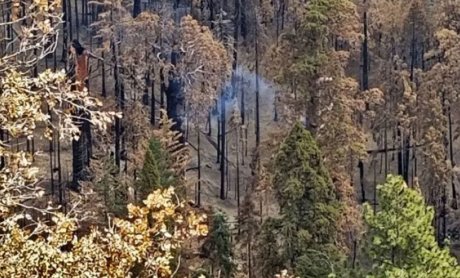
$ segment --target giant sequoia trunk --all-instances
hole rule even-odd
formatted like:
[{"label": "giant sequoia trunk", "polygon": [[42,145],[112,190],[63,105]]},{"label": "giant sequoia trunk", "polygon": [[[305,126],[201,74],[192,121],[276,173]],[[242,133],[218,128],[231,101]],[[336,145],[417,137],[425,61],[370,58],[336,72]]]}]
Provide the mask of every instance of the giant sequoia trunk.
[{"label": "giant sequoia trunk", "polygon": [[79,181],[84,180],[86,175],[85,171],[85,167],[88,160],[88,154],[86,146],[87,146],[87,138],[83,133],[78,140],[72,140],[72,166],[73,170],[72,183],[72,189],[79,191]]},{"label": "giant sequoia trunk", "polygon": [[[78,140],[72,140],[72,164],[73,174],[71,187],[75,190],[79,191],[79,181],[84,180],[86,176],[85,167],[89,166],[89,161],[91,153],[91,129],[88,115],[78,109],[74,113],[77,126],[79,127],[80,135]],[[78,82],[73,87],[74,90],[84,90],[88,74],[87,70],[88,68],[88,53],[76,39],[72,43],[70,50],[70,54],[72,58],[69,62],[69,66],[66,72],[73,82]]]}]

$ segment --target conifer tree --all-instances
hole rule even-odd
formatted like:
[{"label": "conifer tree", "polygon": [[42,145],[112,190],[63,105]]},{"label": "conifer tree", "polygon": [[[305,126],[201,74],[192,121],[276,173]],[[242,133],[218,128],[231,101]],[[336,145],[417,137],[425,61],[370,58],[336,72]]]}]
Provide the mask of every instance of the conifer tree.
[{"label": "conifer tree", "polygon": [[128,194],[128,188],[120,180],[119,171],[112,158],[105,158],[100,161],[95,161],[91,167],[91,170],[96,171],[95,176],[98,177],[94,182],[95,189],[101,195],[106,213],[111,213],[118,217],[124,216],[127,214]]},{"label": "conifer tree", "polygon": [[432,224],[434,216],[434,211],[432,207],[427,207],[421,194],[416,190],[408,188],[402,177],[389,175],[385,184],[378,187],[378,193],[380,209],[375,212],[369,204],[365,204],[364,220],[368,227],[364,249],[366,256],[372,264],[372,268],[366,277],[427,277],[445,277],[449,278],[460,277],[460,269],[455,258],[450,256],[448,249],[439,247],[436,241],[434,228]]},{"label": "conifer tree", "polygon": [[279,244],[277,241],[277,231],[280,224],[278,220],[273,218],[268,218],[263,224],[260,232],[258,236],[259,238],[259,244],[257,247],[257,257],[259,264],[259,270],[262,277],[266,278],[273,277],[273,274],[279,272],[283,267],[283,261],[281,255],[279,252]]},{"label": "conifer tree", "polygon": [[334,269],[333,265],[340,260],[340,252],[336,246],[338,218],[341,208],[336,196],[335,189],[328,172],[324,165],[322,155],[313,137],[301,124],[297,122],[283,143],[275,159],[273,183],[280,208],[279,226],[271,229],[277,229],[280,240],[280,252],[282,264],[295,270],[296,274],[302,277],[326,277]]},{"label": "conifer tree", "polygon": [[138,195],[142,201],[147,196],[150,191],[162,188],[167,188],[170,186],[175,184],[176,180],[174,173],[171,169],[171,162],[169,153],[162,147],[161,142],[156,138],[151,139],[147,150],[145,156],[144,164],[140,174],[140,178],[137,184]]},{"label": "conifer tree", "polygon": [[233,260],[233,255],[230,230],[229,228],[227,216],[222,212],[219,211],[214,214],[211,220],[210,232],[206,242],[205,241],[204,247],[209,251],[209,255],[212,263],[213,275],[216,273],[220,273],[219,277],[223,277],[227,278],[231,277],[235,266]]}]

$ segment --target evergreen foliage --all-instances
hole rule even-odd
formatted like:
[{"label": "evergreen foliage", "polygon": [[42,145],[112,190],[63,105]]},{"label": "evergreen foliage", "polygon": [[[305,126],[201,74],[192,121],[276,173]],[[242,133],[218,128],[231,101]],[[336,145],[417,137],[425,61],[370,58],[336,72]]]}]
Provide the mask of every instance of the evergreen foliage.
[{"label": "evergreen foliage", "polygon": [[257,246],[258,253],[257,256],[260,262],[260,272],[262,277],[266,278],[273,277],[273,273],[277,273],[283,269],[283,262],[279,253],[279,249],[280,247],[277,238],[279,223],[278,219],[270,218],[263,223],[259,236],[259,246]]},{"label": "evergreen foliage", "polygon": [[106,158],[99,164],[97,168],[98,172],[101,176],[98,180],[94,182],[95,188],[100,194],[102,196],[107,213],[112,213],[118,217],[127,215],[128,193],[128,189],[120,180],[118,167],[115,164],[113,158]]},{"label": "evergreen foliage", "polygon": [[427,207],[421,193],[408,187],[401,177],[390,175],[385,184],[378,187],[378,195],[380,207],[379,211],[374,211],[369,204],[365,205],[364,219],[368,227],[364,249],[366,256],[372,263],[372,269],[366,277],[384,278],[393,277],[444,277],[449,278],[460,277],[460,269],[455,258],[450,256],[448,249],[439,247],[435,238],[435,231],[432,225],[434,214],[433,207]]},{"label": "evergreen foliage", "polygon": [[[315,141],[309,132],[298,123],[297,123],[281,146],[275,160],[275,172],[273,181],[280,206],[280,216],[278,228],[266,223],[273,231],[274,235],[279,234],[281,264],[294,269],[297,275],[304,277],[327,277],[341,257],[340,252],[336,246],[337,236],[337,223],[340,210],[340,206],[335,194],[333,184],[323,164],[321,153]],[[273,244],[274,239],[268,236],[269,243],[264,244]],[[274,230],[279,229],[279,233]]]},{"label": "evergreen foliage", "polygon": [[204,246],[208,251],[211,259],[214,272],[216,272],[216,270],[221,273],[221,277],[231,277],[235,267],[233,260],[233,255],[230,230],[227,222],[228,222],[227,216],[222,212],[219,211],[214,214],[212,218],[210,228],[209,235],[204,245]]},{"label": "evergreen foliage", "polygon": [[137,185],[138,199],[144,199],[151,191],[162,188],[166,188],[175,184],[176,178],[172,169],[171,168],[171,163],[170,154],[162,146],[160,141],[154,138],[150,140],[148,148],[146,151],[144,163]]}]

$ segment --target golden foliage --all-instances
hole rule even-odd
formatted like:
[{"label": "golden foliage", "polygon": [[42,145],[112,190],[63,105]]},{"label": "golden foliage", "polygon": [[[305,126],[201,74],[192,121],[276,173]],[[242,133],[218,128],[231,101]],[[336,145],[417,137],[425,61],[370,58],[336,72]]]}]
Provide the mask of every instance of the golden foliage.
[{"label": "golden foliage", "polygon": [[[43,196],[45,189],[37,184],[37,169],[32,166],[32,154],[12,151],[7,142],[0,142],[0,156],[6,161],[0,170],[0,277],[130,277],[136,271],[141,273],[137,276],[154,277],[170,277],[173,272],[173,261],[183,240],[196,236],[202,236],[206,234],[205,216],[198,216],[185,205],[176,195],[173,188],[152,192],[141,206],[128,205],[129,218],[125,220],[114,218],[104,230],[93,228],[84,235],[79,229],[81,222],[75,215],[74,207],[66,216],[51,207],[43,208],[34,206],[31,201]],[[88,95],[87,90],[74,91],[64,72],[52,72],[48,70],[39,74],[35,79],[18,70],[35,64],[35,59],[10,63],[14,59],[24,54],[23,50],[34,44],[36,39],[44,44],[38,44],[39,56],[46,52],[44,45],[48,38],[56,34],[54,30],[39,32],[34,28],[49,23],[42,13],[50,12],[58,1],[51,1],[48,7],[43,6],[41,1],[35,1],[41,9],[42,18],[33,18],[32,29],[24,28],[25,32],[33,30],[33,40],[27,37],[21,39],[21,48],[13,54],[7,54],[0,59],[0,128],[9,135],[10,139],[24,136],[33,137],[38,125],[46,126],[45,137],[50,138],[51,133],[57,131],[61,139],[73,139],[79,136],[78,123],[83,120],[72,114],[76,109],[88,115],[92,123],[97,129],[105,129],[117,114],[112,112],[102,112],[94,110],[103,105],[100,101]],[[47,112],[41,111],[44,106],[48,106],[53,116],[52,122]]]},{"label": "golden foliage", "polygon": [[43,0],[30,1],[26,9],[22,10],[20,1],[10,1],[12,2],[1,0],[0,4],[2,4],[2,8],[11,5],[11,11],[4,12],[11,12],[11,21],[4,21],[4,18],[0,19],[0,25],[12,28],[15,34],[13,38],[6,38],[7,34],[0,31],[0,41],[5,40],[8,45],[5,49],[0,58],[0,74],[9,69],[19,69],[30,68],[47,55],[55,51],[57,44],[58,27],[62,22],[60,10],[61,6],[61,0],[41,1]]},{"label": "golden foliage", "polygon": [[[78,237],[76,233],[79,222],[73,217],[45,209],[31,207],[25,202],[43,196],[43,190],[36,186],[36,169],[32,168],[30,154],[10,152],[3,142],[1,154],[6,160],[6,165],[0,172],[0,268],[2,277],[63,277],[127,277],[134,266],[140,264],[148,277],[168,277],[172,272],[171,261],[182,240],[192,236],[206,235],[205,219],[188,210],[184,203],[177,198],[172,188],[162,191],[156,191],[149,195],[143,206],[128,205],[128,209],[130,216],[129,220],[114,219],[104,231],[93,228],[88,234]],[[115,114],[94,111],[90,109],[100,104],[97,100],[88,96],[86,92],[73,92],[63,73],[46,72],[32,79],[11,70],[2,79],[2,93],[0,101],[3,105],[1,128],[14,136],[26,135],[31,136],[38,122],[44,122],[47,126],[53,124],[62,136],[69,138],[79,135],[70,111],[61,110],[60,106],[64,103],[71,107],[81,109],[89,113],[94,125],[103,129]],[[52,122],[40,109],[41,103],[47,103],[57,117],[57,122]],[[29,209],[51,216],[52,221],[47,223],[43,219],[35,218],[28,214]],[[23,218],[31,223],[27,229],[21,227],[19,223]]]},{"label": "golden foliage", "polygon": [[[149,195],[142,206],[128,205],[129,220],[114,219],[104,231],[92,229],[90,233],[79,238],[74,235],[78,222],[59,213],[54,214],[52,221],[53,225],[46,225],[39,221],[36,231],[32,232],[20,228],[17,223],[11,222],[9,226],[3,228],[3,234],[0,238],[0,266],[2,277],[26,277],[39,275],[35,277],[130,277],[130,271],[138,263],[145,267],[143,271],[147,277],[170,277],[172,272],[171,263],[175,251],[180,247],[180,243],[188,237],[206,235],[208,229],[204,223],[204,216],[197,216],[193,212],[185,210],[185,204],[177,199],[172,188],[162,190],[158,190]],[[38,227],[43,229],[42,233],[37,233]]]}]

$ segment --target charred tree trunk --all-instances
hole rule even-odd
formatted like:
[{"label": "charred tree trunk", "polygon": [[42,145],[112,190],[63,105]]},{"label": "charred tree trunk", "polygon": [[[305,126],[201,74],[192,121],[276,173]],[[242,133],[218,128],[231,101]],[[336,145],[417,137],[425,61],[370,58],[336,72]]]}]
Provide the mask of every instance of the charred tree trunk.
[{"label": "charred tree trunk", "polygon": [[[88,160],[88,153],[86,148],[87,144],[87,138],[84,133],[83,129],[80,124],[81,135],[78,140],[72,140],[72,166],[73,170],[72,185],[72,189],[79,192],[80,187],[79,182],[86,179],[86,175],[85,170],[85,166]],[[80,117],[84,115],[80,113]]]},{"label": "charred tree trunk", "polygon": [[106,82],[105,62],[104,60],[105,56],[105,51],[102,51],[102,59],[103,59],[101,67],[102,75],[101,74],[102,88],[101,93],[104,98],[107,97]]},{"label": "charred tree trunk", "polygon": [[63,46],[61,58],[63,62],[66,62],[67,60],[67,55],[68,49],[67,51],[68,41],[68,25],[67,23],[68,19],[67,0],[62,0],[63,20]]},{"label": "charred tree trunk", "polygon": [[162,67],[160,70],[160,107],[161,109],[165,109],[165,104],[164,97],[166,93],[166,87],[164,74],[164,70]]},{"label": "charred tree trunk", "polygon": [[216,103],[217,117],[217,162],[215,163],[219,163],[220,162],[221,152],[221,135],[222,137],[221,128],[221,118],[220,113],[222,113],[219,102]]},{"label": "charred tree trunk", "polygon": [[72,7],[71,0],[65,0],[63,0],[67,2],[68,1],[67,10],[67,19],[68,29],[69,33],[70,41],[73,40],[73,32],[72,15]]},{"label": "charred tree trunk", "polygon": [[259,60],[258,33],[258,22],[257,17],[256,15],[255,29],[256,27],[255,34],[255,64],[256,86],[256,90],[255,94],[256,96],[255,102],[256,100],[255,107],[256,117],[255,121],[256,148],[258,148],[260,144],[260,121],[259,100]]},{"label": "charred tree trunk", "polygon": [[[155,95],[155,78],[154,78],[150,80],[151,84],[151,106],[150,117],[150,121],[153,126],[155,125],[155,105],[156,100]],[[155,72],[153,70],[153,76],[155,76]]]},{"label": "charred tree trunk", "polygon": [[[369,64],[368,57],[369,59],[368,48],[368,30],[367,13],[368,12],[364,11],[363,18],[363,27],[364,39],[362,47],[362,57],[363,61],[362,70],[362,91],[367,91],[369,88]],[[361,198],[362,202],[366,202],[366,196],[364,180],[364,162],[360,159],[358,163],[359,172],[360,180],[361,194]],[[361,114],[360,117],[360,124],[363,125],[363,119]],[[364,0],[365,4],[366,0]]]},{"label": "charred tree trunk", "polygon": [[140,14],[142,10],[141,9],[141,0],[134,0],[133,8],[132,12],[132,16],[135,18],[136,17]]},{"label": "charred tree trunk", "polygon": [[76,39],[79,40],[80,27],[79,20],[78,4],[78,0],[75,0],[74,4],[75,8],[74,6],[75,16],[75,27],[76,27],[75,31],[76,35]]},{"label": "charred tree trunk", "polygon": [[[185,134],[182,128],[182,116],[183,111],[181,111],[184,105],[184,97],[182,91],[181,84],[181,80],[175,72],[171,71],[169,74],[169,85],[166,90],[167,112],[168,117],[174,121],[175,125],[173,126],[173,130],[180,132],[181,134]],[[173,51],[171,55],[171,61],[172,65],[176,66],[178,62],[179,56],[179,52]],[[183,143],[185,139],[183,135],[181,135],[180,140]]]},{"label": "charred tree trunk", "polygon": [[[89,165],[90,153],[90,141],[91,137],[90,132],[89,115],[80,109],[77,109],[74,115],[76,124],[79,128],[80,134],[78,140],[72,140],[72,165],[73,173],[71,186],[73,190],[79,191],[80,187],[79,182],[85,179],[87,175],[84,169]],[[80,91],[84,89],[86,83],[88,63],[88,56],[87,52],[80,44],[77,40],[73,40],[71,48],[72,62],[67,70],[68,75],[76,85],[72,85],[73,90],[78,90]]]},{"label": "charred tree trunk", "polygon": [[220,105],[221,106],[220,113],[220,120],[221,128],[220,132],[221,134],[220,139],[221,137],[220,152],[220,198],[225,201],[225,184],[226,162],[226,157],[225,153],[226,147],[226,109],[225,105],[226,99],[226,94],[225,89],[223,89],[221,94]]},{"label": "charred tree trunk", "polygon": [[[122,86],[121,79],[119,71],[118,50],[117,40],[114,39],[112,42],[112,49],[114,61],[114,70],[115,92],[115,96],[117,103],[117,108],[121,110],[121,106]],[[115,162],[118,169],[120,169],[121,163],[121,132],[122,128],[121,124],[121,120],[117,117],[115,120]]]},{"label": "charred tree trunk", "polygon": [[144,85],[143,94],[141,100],[143,105],[148,106],[150,105],[149,100],[149,95],[150,77],[150,73],[145,73],[144,76]]},{"label": "charred tree trunk", "polygon": [[[450,160],[453,168],[454,166],[455,168],[455,164],[453,152],[453,132],[452,123],[451,106],[449,105],[447,113],[448,113],[448,122],[449,142],[449,150]],[[454,174],[452,170],[451,173],[451,183],[452,197],[452,201],[451,208],[456,210],[458,208],[457,197],[457,191],[455,185],[454,178]]]},{"label": "charred tree trunk", "polygon": [[200,131],[198,127],[197,130],[197,152],[198,168],[198,172],[197,191],[197,206],[200,207],[201,205],[201,152]]},{"label": "charred tree trunk", "polygon": [[235,12],[234,27],[234,31],[233,38],[234,36],[233,53],[232,74],[232,98],[236,97],[237,92],[236,87],[236,74],[238,59],[238,51],[239,33],[239,29],[240,23],[239,25],[240,17],[240,3],[239,5],[240,0],[235,0],[234,3]]}]

